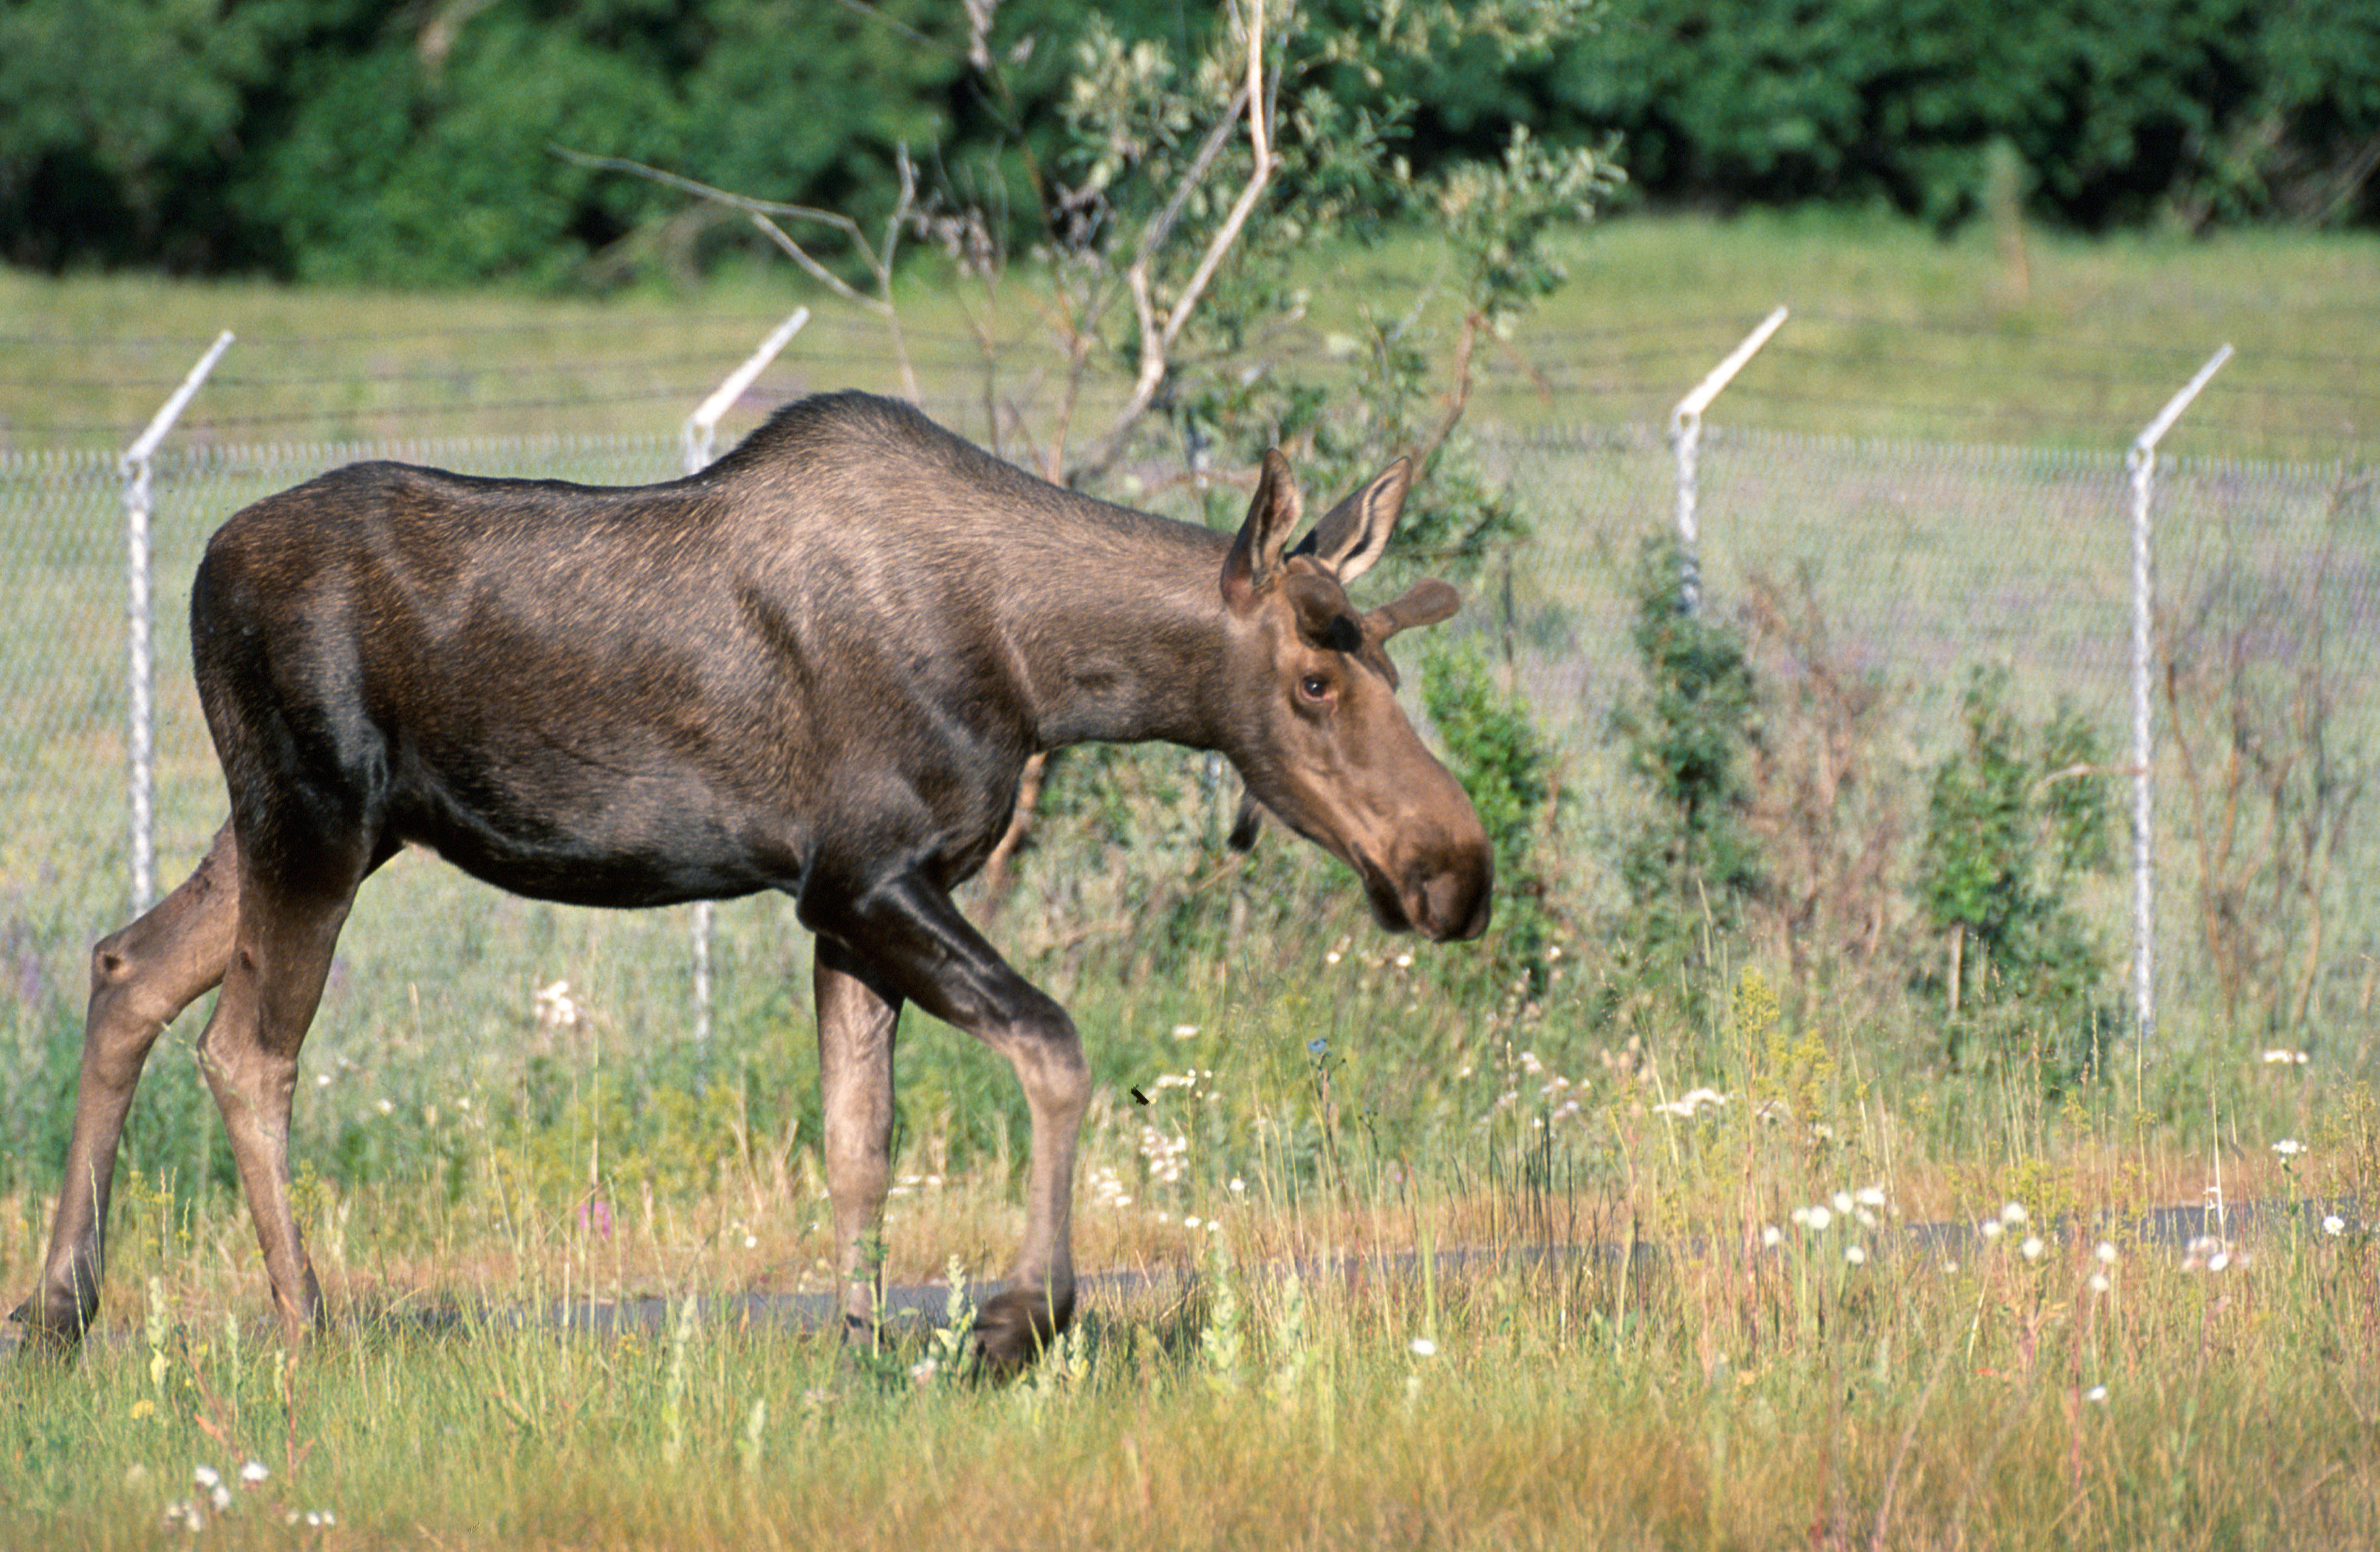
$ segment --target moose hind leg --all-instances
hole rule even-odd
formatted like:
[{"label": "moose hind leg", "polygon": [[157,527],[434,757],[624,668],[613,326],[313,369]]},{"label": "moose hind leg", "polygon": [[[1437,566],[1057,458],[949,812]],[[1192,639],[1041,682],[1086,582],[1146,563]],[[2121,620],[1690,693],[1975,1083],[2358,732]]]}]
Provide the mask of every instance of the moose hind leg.
[{"label": "moose hind leg", "polygon": [[291,1203],[288,1134],[299,1050],[321,998],[338,936],[369,864],[358,855],[352,868],[333,868],[294,887],[245,867],[237,933],[213,1015],[199,1039],[198,1059],[222,1114],[285,1333],[301,1341],[322,1320],[322,1298]]},{"label": "moose hind leg", "polygon": [[225,824],[193,873],[154,907],[94,947],[77,1102],[60,1198],[39,1283],[13,1316],[31,1340],[67,1348],[79,1340],[97,1309],[114,1172],[128,1109],[149,1052],[172,1019],[222,979],[231,952],[239,899],[237,850],[229,824]]},{"label": "moose hind leg", "polygon": [[819,940],[814,975],[823,1119],[823,1152],[835,1234],[839,1304],[846,1340],[872,1343],[882,1287],[881,1232],[890,1182],[893,1088],[892,1056],[901,1000],[871,988],[852,958],[831,940]]}]

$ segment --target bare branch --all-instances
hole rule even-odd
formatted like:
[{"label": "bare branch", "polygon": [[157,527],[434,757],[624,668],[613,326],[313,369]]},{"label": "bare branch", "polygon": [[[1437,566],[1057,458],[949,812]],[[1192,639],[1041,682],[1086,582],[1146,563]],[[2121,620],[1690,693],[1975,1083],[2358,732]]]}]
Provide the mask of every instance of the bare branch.
[{"label": "bare branch", "polygon": [[[1151,406],[1168,373],[1169,353],[1260,199],[1274,171],[1263,59],[1263,3],[1256,0],[1246,11],[1246,81],[1233,96],[1232,110],[1198,153],[1164,210],[1146,232],[1126,277],[1141,329],[1140,367],[1133,388],[1087,470],[1103,469],[1114,461],[1133,429]],[[1177,297],[1160,319],[1150,278],[1151,266],[1194,187],[1207,175],[1228,139],[1227,128],[1244,106],[1253,162],[1249,179]]]},{"label": "bare branch", "polygon": [[549,142],[550,152],[575,164],[595,169],[629,173],[745,212],[817,222],[841,230],[856,241],[863,239],[856,222],[833,211],[758,199],[735,193],[633,160],[593,155]]},{"label": "bare branch", "polygon": [[812,256],[766,213],[754,210],[748,216],[754,225],[779,246],[807,273],[845,299],[889,317],[891,309],[889,302],[867,297],[834,274]]}]

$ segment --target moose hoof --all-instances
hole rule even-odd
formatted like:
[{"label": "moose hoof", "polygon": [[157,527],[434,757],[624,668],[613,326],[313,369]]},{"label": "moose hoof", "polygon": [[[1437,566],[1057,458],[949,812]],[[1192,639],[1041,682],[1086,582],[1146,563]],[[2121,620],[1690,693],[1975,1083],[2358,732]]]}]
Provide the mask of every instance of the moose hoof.
[{"label": "moose hoof", "polygon": [[12,1312],[5,1327],[0,1327],[0,1352],[14,1361],[66,1361],[78,1355],[87,1322],[85,1318],[59,1319],[30,1299]]},{"label": "moose hoof", "polygon": [[993,1378],[1009,1379],[1038,1360],[1044,1349],[1070,1321],[1073,1303],[1071,1293],[1054,1300],[1038,1290],[1009,1290],[995,1296],[981,1310],[974,1328],[981,1364]]}]

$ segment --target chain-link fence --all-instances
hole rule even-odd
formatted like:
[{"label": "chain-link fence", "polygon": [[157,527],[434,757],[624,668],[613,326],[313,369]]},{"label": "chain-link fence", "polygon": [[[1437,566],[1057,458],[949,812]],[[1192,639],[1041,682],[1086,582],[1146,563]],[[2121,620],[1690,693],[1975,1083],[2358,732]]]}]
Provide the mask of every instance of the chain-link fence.
[{"label": "chain-link fence", "polygon": [[[1893,757],[1912,788],[1952,745],[1969,668],[1999,663],[2035,708],[2069,697],[2119,752],[2125,746],[2131,566],[2125,470],[2121,455],[1861,441],[1716,429],[1700,447],[1701,566],[1706,609],[1739,610],[1755,574],[1787,585],[1806,576],[1838,666],[1877,677],[1900,701]],[[2319,743],[2332,805],[2352,818],[2380,676],[2372,634],[2380,532],[2369,490],[2345,467],[2183,460],[2161,467],[2156,513],[2160,609],[2181,661],[2235,669],[2159,687],[2160,716],[2200,720],[2160,738],[2159,956],[2170,977],[2196,974],[2206,937],[2205,881],[2237,862],[2208,855],[2206,806],[2254,798],[2235,770],[2258,753],[2210,732],[2247,697],[2274,725],[2252,738]],[[123,483],[111,456],[0,454],[0,698],[7,709],[0,776],[0,940],[18,1000],[79,1002],[82,947],[124,917],[128,897]],[[1482,577],[1466,618],[1491,637],[1590,799],[1616,785],[1606,730],[1614,703],[1636,681],[1629,645],[1633,578],[1645,540],[1668,529],[1675,467],[1661,430],[1621,427],[1488,438],[1488,456],[1512,483],[1536,534]],[[334,978],[375,987],[373,1018],[452,1027],[438,1007],[526,1012],[535,985],[568,977],[584,1004],[656,1030],[683,1030],[693,1019],[686,913],[584,913],[509,899],[426,861],[401,859],[363,892]],[[155,474],[157,846],[162,887],[179,879],[223,817],[223,794],[191,685],[186,624],[189,581],[205,536],[239,505],[347,461],[383,456],[472,472],[626,484],[674,477],[682,455],[674,438],[239,446],[161,454]],[[729,907],[721,965],[723,1000],[778,996],[806,949],[781,903]],[[2343,903],[2371,849],[2349,825],[2324,866],[2332,919],[2317,951],[2325,995],[2350,997],[2374,943],[2372,923]],[[2129,937],[2119,888],[2091,904],[2118,954]],[[2271,759],[2315,759],[2305,748],[2265,748]],[[471,974],[493,978],[468,999],[455,990]]]}]

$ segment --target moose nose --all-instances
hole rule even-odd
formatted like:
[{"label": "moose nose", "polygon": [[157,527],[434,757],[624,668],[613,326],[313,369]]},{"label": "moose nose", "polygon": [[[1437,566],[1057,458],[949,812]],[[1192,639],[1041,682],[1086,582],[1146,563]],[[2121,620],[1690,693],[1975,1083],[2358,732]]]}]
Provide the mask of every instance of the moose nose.
[{"label": "moose nose", "polygon": [[1477,938],[1488,929],[1492,913],[1492,863],[1484,848],[1433,870],[1413,893],[1418,909],[1410,913],[1415,926],[1434,941],[1465,940]]}]

